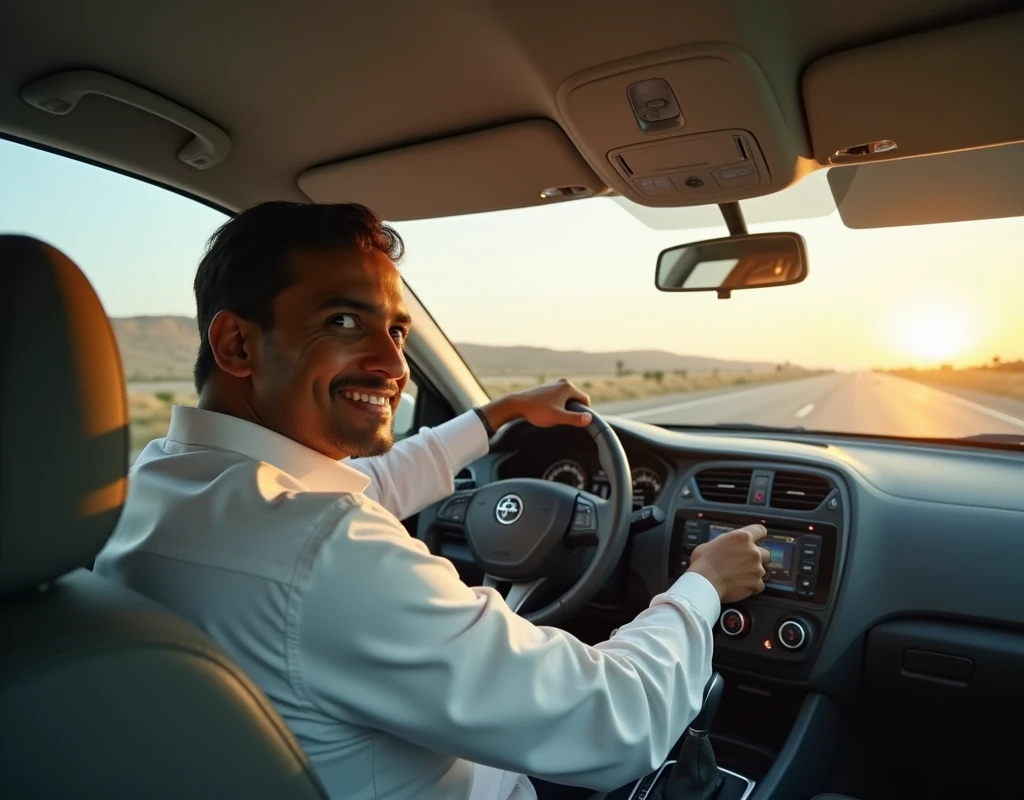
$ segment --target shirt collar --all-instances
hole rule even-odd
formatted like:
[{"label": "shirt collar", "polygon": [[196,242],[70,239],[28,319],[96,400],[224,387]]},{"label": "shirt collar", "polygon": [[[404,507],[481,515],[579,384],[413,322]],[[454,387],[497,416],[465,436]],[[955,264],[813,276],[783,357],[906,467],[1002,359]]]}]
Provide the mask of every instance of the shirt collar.
[{"label": "shirt collar", "polygon": [[363,493],[371,481],[365,473],[334,460],[291,439],[262,426],[233,416],[187,406],[173,406],[167,439],[182,444],[232,451],[257,461],[272,464],[304,484],[311,491],[330,492]]}]

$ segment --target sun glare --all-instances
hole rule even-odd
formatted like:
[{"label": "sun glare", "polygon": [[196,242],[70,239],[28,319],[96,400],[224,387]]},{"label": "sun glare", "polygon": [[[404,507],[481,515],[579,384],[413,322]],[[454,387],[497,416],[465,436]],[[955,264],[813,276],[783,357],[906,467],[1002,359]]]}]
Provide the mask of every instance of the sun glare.
[{"label": "sun glare", "polygon": [[929,309],[909,312],[901,321],[900,344],[907,354],[920,361],[930,363],[954,360],[965,353],[972,341],[972,333],[965,316],[946,309]]}]

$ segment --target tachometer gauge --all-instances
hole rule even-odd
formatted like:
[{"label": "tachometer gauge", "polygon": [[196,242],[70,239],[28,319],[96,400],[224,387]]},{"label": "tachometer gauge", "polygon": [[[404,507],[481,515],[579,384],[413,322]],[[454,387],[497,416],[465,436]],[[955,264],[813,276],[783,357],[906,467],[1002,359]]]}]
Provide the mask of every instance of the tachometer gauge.
[{"label": "tachometer gauge", "polygon": [[580,490],[585,489],[587,479],[586,474],[577,462],[565,458],[550,465],[543,474],[543,479],[569,485]]},{"label": "tachometer gauge", "polygon": [[633,509],[652,504],[662,488],[660,476],[653,470],[645,467],[638,467],[631,471],[633,495]]}]

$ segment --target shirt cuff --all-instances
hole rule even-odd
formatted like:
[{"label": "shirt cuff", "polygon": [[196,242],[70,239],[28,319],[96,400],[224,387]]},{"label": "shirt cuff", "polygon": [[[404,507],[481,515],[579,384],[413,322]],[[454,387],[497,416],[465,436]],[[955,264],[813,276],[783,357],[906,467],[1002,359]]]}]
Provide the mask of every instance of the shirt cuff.
[{"label": "shirt cuff", "polygon": [[471,410],[431,429],[432,433],[438,438],[448,455],[453,467],[454,474],[486,454],[489,449],[489,439],[482,423],[476,413]]},{"label": "shirt cuff", "polygon": [[685,601],[699,612],[712,628],[716,624],[721,612],[721,602],[718,592],[710,582],[703,576],[697,573],[686,572],[682,575],[668,590],[652,599],[651,606],[662,604],[674,604],[680,600]]}]

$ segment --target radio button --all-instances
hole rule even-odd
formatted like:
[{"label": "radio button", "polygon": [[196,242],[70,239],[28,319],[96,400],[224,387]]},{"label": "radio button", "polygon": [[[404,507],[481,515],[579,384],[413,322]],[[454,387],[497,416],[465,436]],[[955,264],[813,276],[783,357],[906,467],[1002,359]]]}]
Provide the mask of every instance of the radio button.
[{"label": "radio button", "polygon": [[817,576],[818,567],[817,564],[811,561],[801,561],[798,565],[798,573],[800,576],[811,577],[813,578]]},{"label": "radio button", "polygon": [[813,596],[816,588],[816,579],[808,576],[798,576],[796,583],[796,594],[803,596]]},{"label": "radio button", "polygon": [[744,612],[736,608],[729,608],[722,612],[719,621],[719,626],[722,632],[729,637],[738,638],[744,636],[750,629],[750,619]]}]

